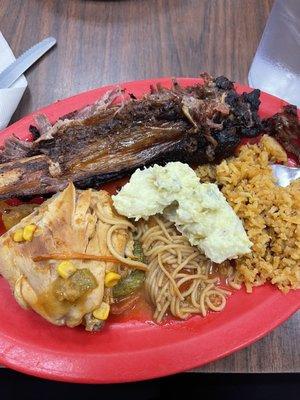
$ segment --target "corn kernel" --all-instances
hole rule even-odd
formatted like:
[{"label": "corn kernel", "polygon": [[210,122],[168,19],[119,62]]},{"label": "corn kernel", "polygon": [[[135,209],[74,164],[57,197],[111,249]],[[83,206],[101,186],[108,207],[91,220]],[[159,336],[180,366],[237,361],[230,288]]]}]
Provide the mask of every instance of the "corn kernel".
[{"label": "corn kernel", "polygon": [[108,317],[110,309],[110,307],[108,303],[102,302],[99,308],[95,309],[93,312],[93,316],[97,319],[102,320],[106,320]]},{"label": "corn kernel", "polygon": [[114,272],[109,271],[111,272],[107,272],[105,276],[105,282],[104,280],[105,286],[105,287],[110,288],[114,286],[118,283],[122,276]]},{"label": "corn kernel", "polygon": [[32,224],[25,226],[23,230],[23,239],[26,241],[31,241],[34,233],[37,228],[37,226],[33,224]]},{"label": "corn kernel", "polygon": [[19,229],[15,231],[13,235],[13,240],[16,242],[22,242],[23,240],[23,229]]},{"label": "corn kernel", "polygon": [[77,269],[75,265],[72,262],[68,261],[62,261],[57,267],[57,271],[60,277],[64,278],[62,279],[67,279],[77,271]]}]

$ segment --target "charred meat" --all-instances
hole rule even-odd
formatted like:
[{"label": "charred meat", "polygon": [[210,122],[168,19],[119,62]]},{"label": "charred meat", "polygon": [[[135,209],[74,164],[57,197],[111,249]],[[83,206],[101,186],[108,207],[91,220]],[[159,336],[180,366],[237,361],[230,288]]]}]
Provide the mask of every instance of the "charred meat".
[{"label": "charred meat", "polygon": [[297,107],[293,105],[286,105],[282,111],[267,119],[263,121],[264,129],[270,136],[272,136],[282,144],[285,150],[297,156],[300,161],[300,122],[297,113]]},{"label": "charred meat", "polygon": [[121,177],[139,167],[156,163],[163,163],[176,160],[189,163],[204,163],[217,161],[232,154],[242,138],[257,136],[261,130],[261,123],[258,114],[260,92],[257,90],[239,95],[230,81],[224,77],[212,79],[208,74],[201,75],[205,83],[183,88],[175,80],[171,89],[164,88],[159,85],[151,88],[151,92],[139,100],[119,88],[109,92],[94,104],[83,109],[64,116],[52,126],[45,116],[36,116],[36,127],[31,126],[30,130],[34,136],[34,142],[23,142],[14,137],[8,140],[0,154],[0,199],[11,197],[51,193],[63,190],[71,180],[78,188],[96,187],[103,182]]}]

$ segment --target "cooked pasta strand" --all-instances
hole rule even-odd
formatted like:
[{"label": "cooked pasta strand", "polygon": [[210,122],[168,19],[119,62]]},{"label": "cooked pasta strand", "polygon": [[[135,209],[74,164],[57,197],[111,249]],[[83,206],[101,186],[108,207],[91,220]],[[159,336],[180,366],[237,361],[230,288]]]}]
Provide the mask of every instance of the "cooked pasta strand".
[{"label": "cooked pasta strand", "polygon": [[137,235],[140,239],[142,243],[144,253],[147,258],[149,270],[146,275],[146,280],[145,285],[150,298],[155,307],[154,318],[157,322],[161,321],[168,312],[174,316],[181,319],[186,319],[192,314],[201,314],[205,316],[209,310],[220,311],[226,306],[226,297],[230,292],[218,287],[218,278],[212,278],[210,274],[212,263],[200,253],[198,249],[190,245],[187,239],[179,234],[172,224],[157,216],[150,219],[147,226],[145,222],[139,222],[137,225]]}]

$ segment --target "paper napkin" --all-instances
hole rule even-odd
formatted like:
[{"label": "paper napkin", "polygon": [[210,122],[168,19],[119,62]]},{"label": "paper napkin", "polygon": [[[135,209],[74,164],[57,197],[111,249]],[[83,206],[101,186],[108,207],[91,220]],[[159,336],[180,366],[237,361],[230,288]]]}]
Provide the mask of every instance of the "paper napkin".
[{"label": "paper napkin", "polygon": [[[23,74],[17,81],[8,88],[0,89],[0,130],[6,127],[10,120],[20,101],[27,86],[27,81]],[[15,58],[11,49],[1,33],[0,31],[0,72],[2,71],[10,64],[15,60]]]}]

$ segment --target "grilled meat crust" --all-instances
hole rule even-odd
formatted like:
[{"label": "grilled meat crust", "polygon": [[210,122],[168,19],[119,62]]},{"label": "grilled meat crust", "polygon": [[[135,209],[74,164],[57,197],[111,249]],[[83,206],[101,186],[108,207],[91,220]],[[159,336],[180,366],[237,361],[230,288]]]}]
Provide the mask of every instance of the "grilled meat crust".
[{"label": "grilled meat crust", "polygon": [[282,144],[285,150],[297,156],[298,160],[300,160],[300,122],[297,113],[297,107],[293,105],[287,105],[283,107],[282,111],[267,119],[263,120],[263,124],[264,130],[268,135],[272,136]]},{"label": "grilled meat crust", "polygon": [[83,109],[64,116],[52,126],[44,115],[36,117],[37,127],[31,126],[30,130],[34,135],[35,140],[31,143],[20,141],[15,137],[8,140],[0,155],[0,198],[4,199],[8,197],[52,193],[65,188],[70,180],[79,188],[94,187],[106,181],[121,177],[139,167],[156,163],[162,164],[174,160],[190,163],[199,163],[216,162],[232,154],[242,138],[257,136],[261,130],[261,122],[257,114],[260,93],[257,89],[249,93],[237,94],[232,83],[225,77],[212,78],[206,74],[202,74],[205,83],[183,88],[174,80],[171,90],[159,86],[150,88],[151,92],[138,100],[118,88],[106,94],[96,103]]}]

